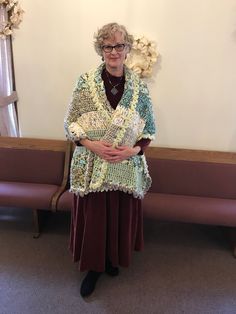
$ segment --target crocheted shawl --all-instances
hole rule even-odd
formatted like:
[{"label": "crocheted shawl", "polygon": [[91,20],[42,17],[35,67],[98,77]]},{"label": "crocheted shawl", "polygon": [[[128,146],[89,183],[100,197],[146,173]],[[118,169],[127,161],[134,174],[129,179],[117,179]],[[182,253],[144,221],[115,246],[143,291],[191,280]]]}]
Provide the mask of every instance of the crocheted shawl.
[{"label": "crocheted shawl", "polygon": [[[110,143],[115,147],[119,145],[129,146],[133,147],[136,142],[143,138],[153,139],[155,132],[155,125],[150,96],[146,84],[134,73],[125,66],[125,83],[123,95],[115,110],[110,106],[105,93],[104,83],[101,77],[104,64],[101,64],[98,68],[80,76],[76,84],[65,120],[66,137],[73,141],[78,141],[84,138],[92,140],[103,140]],[[77,146],[74,151],[71,166],[70,187],[70,191],[78,195],[83,196],[91,192],[95,192],[113,190],[120,190],[125,192],[132,193],[134,197],[142,198],[151,185],[151,180],[144,155],[137,155],[118,163],[111,163],[107,162],[92,152],[81,146]]]}]

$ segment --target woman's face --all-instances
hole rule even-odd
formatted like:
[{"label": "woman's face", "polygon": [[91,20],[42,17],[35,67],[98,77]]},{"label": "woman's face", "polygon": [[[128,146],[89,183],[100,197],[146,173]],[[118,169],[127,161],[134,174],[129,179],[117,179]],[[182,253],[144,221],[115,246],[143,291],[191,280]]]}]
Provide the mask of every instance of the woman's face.
[{"label": "woman's face", "polygon": [[[116,71],[121,71],[121,76],[123,72],[123,66],[128,50],[127,51],[127,46],[124,46],[125,42],[123,33],[116,31],[118,32],[115,32],[113,37],[104,40],[103,45],[103,55],[107,70]],[[108,46],[116,46],[116,48],[112,48]],[[108,51],[111,50],[110,52]]]}]

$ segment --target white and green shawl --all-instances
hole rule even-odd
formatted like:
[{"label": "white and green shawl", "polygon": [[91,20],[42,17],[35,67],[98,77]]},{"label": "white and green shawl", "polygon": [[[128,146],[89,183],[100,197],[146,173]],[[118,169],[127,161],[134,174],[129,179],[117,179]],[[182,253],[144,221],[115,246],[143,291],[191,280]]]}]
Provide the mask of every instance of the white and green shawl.
[{"label": "white and green shawl", "polygon": [[[92,140],[103,140],[111,143],[114,147],[118,145],[134,146],[135,143],[142,138],[153,139],[155,132],[155,126],[151,102],[148,90],[146,85],[137,75],[127,68],[125,68],[125,83],[123,95],[115,110],[110,105],[106,97],[104,85],[101,74],[105,64],[101,64],[98,68],[87,73],[81,76],[76,84],[65,120],[65,127],[67,138],[73,141],[78,141],[84,138]],[[78,195],[83,196],[91,192],[96,192],[114,190],[118,190],[130,193],[135,197],[142,198],[151,185],[151,180],[144,155],[137,155],[118,163],[111,163],[107,162],[92,152],[81,146],[76,146],[72,160],[70,182],[70,191]]]}]

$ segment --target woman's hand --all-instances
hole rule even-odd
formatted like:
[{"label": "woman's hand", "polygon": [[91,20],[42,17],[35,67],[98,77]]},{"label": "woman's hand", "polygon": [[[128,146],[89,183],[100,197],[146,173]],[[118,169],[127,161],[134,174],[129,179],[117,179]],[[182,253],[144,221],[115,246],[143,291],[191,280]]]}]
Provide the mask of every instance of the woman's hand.
[{"label": "woman's hand", "polygon": [[141,148],[140,146],[131,147],[125,146],[119,146],[115,148],[112,147],[112,145],[104,141],[92,141],[87,139],[83,139],[79,141],[82,145],[96,154],[101,158],[111,163],[117,163],[127,159],[138,154],[140,152]]},{"label": "woman's hand", "polygon": [[140,146],[131,147],[125,146],[118,146],[117,148],[116,146],[115,152],[109,157],[108,157],[107,161],[111,163],[115,163],[120,162],[138,154],[140,152],[141,148]]},{"label": "woman's hand", "polygon": [[87,139],[84,139],[80,140],[80,143],[88,149],[96,154],[101,158],[107,161],[116,153],[116,149],[112,147],[112,145],[104,141],[92,141]]}]

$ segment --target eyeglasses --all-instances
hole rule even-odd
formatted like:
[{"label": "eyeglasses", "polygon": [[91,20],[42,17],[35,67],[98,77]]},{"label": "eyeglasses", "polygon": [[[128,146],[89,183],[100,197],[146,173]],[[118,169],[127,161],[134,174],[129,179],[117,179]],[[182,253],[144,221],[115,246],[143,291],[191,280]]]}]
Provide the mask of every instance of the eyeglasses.
[{"label": "eyeglasses", "polygon": [[126,45],[127,44],[118,44],[114,46],[108,45],[104,45],[102,46],[102,50],[107,53],[111,53],[113,49],[114,48],[116,52],[122,52],[124,49]]}]

